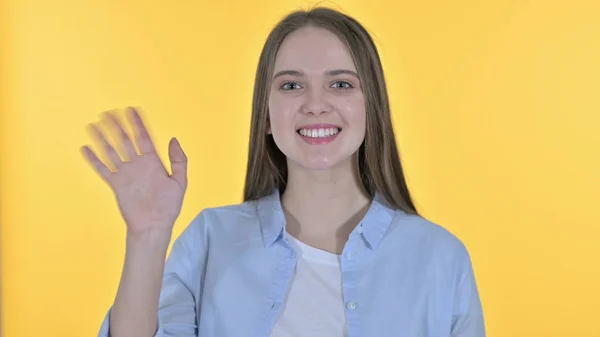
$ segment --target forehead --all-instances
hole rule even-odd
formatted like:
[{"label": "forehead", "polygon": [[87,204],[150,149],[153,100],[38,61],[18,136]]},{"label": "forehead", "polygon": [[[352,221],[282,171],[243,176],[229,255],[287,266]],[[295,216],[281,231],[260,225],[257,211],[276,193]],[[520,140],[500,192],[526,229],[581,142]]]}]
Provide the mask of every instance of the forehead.
[{"label": "forehead", "polygon": [[356,70],[352,57],[347,47],[335,34],[328,30],[322,28],[310,27],[304,27],[289,34],[284,40],[278,51],[274,67],[275,72],[282,70],[288,70],[293,69],[307,71],[316,71],[320,72],[333,69],[343,69]]}]

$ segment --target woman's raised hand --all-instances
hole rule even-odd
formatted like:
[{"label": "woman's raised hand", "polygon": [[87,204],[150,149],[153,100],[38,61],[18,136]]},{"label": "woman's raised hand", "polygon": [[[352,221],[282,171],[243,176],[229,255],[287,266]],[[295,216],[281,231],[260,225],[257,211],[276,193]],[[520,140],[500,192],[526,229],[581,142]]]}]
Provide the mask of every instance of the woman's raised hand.
[{"label": "woman's raised hand", "polygon": [[131,107],[127,111],[127,119],[132,126],[133,138],[127,134],[122,123],[113,112],[106,112],[104,117],[112,129],[116,131],[114,142],[110,142],[107,136],[95,122],[89,125],[92,135],[97,138],[107,156],[107,162],[102,162],[93,150],[88,146],[83,146],[81,150],[84,156],[99,175],[110,187],[114,193],[121,213],[126,223],[128,235],[143,235],[155,232],[162,232],[166,235],[170,235],[175,221],[179,215],[187,186],[187,158],[178,141],[174,138],[170,139],[168,151],[172,174],[169,174],[160,159],[150,136],[138,112]]}]

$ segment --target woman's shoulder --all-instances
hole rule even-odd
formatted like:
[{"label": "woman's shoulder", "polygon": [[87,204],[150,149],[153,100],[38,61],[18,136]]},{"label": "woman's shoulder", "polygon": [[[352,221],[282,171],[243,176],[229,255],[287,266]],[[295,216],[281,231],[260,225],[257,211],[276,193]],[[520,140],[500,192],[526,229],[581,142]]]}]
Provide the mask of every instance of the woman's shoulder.
[{"label": "woman's shoulder", "polygon": [[436,253],[441,256],[451,256],[463,258],[468,258],[469,254],[465,244],[459,236],[448,227],[442,224],[433,221],[421,215],[415,215],[399,212],[394,221],[394,225],[401,233],[401,237],[406,240]]},{"label": "woman's shoulder", "polygon": [[257,214],[256,207],[256,201],[247,201],[244,202],[228,204],[204,208],[198,213],[197,217],[201,218],[205,221],[221,221],[230,222],[233,220],[247,220],[256,218]]},{"label": "woman's shoulder", "polygon": [[255,200],[240,203],[202,208],[193,218],[181,235],[195,237],[201,236],[204,241],[221,238],[226,238],[231,239],[237,236],[243,236],[260,229],[259,225]]}]

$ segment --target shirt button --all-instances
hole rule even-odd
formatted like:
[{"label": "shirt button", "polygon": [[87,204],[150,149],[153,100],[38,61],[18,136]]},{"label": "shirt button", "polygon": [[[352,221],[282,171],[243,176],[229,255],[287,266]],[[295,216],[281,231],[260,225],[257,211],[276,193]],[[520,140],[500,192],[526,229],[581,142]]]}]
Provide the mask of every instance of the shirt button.
[{"label": "shirt button", "polygon": [[347,304],[347,308],[350,310],[354,310],[356,307],[356,303],[354,302],[350,302]]},{"label": "shirt button", "polygon": [[358,227],[357,230],[358,233],[361,234],[363,233],[363,231],[362,227]]}]

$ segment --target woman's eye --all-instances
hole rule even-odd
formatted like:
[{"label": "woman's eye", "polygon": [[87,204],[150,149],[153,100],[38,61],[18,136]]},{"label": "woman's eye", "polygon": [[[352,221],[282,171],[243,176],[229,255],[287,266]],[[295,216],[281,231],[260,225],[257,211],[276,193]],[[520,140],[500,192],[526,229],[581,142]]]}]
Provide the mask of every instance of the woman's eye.
[{"label": "woman's eye", "polygon": [[292,82],[286,82],[288,83],[284,83],[281,87],[282,90],[296,90],[302,88],[298,83]]},{"label": "woman's eye", "polygon": [[332,87],[342,89],[349,89],[354,87],[348,82],[344,81],[343,81],[336,81],[332,86]]}]

